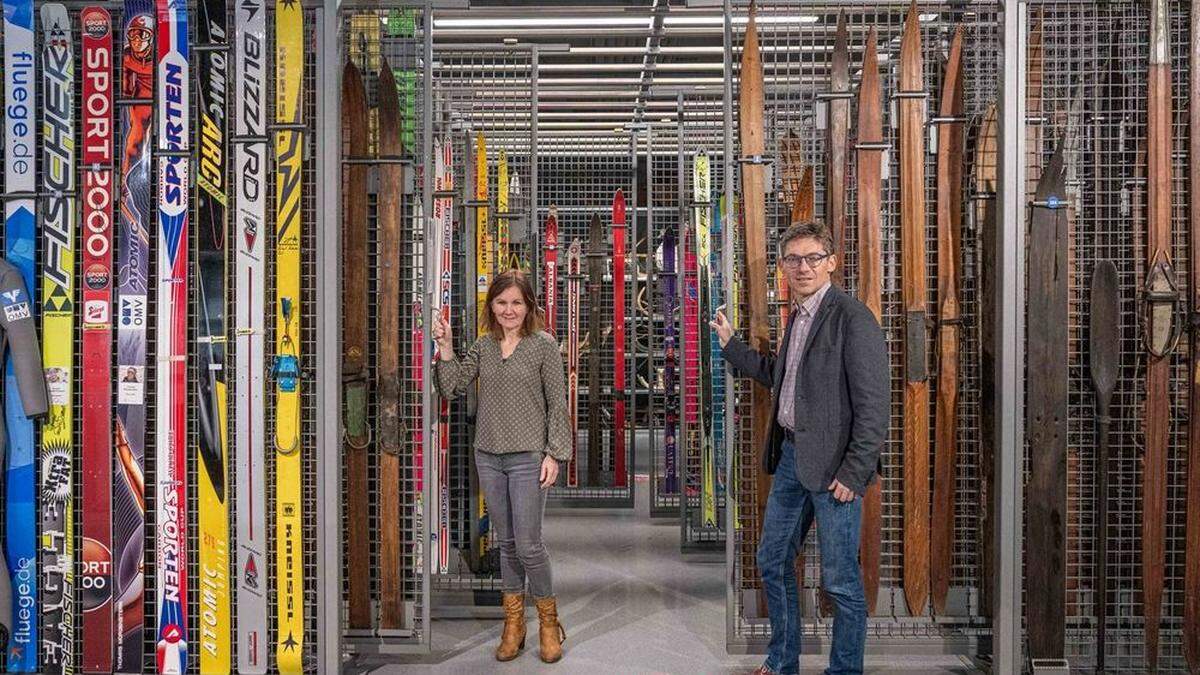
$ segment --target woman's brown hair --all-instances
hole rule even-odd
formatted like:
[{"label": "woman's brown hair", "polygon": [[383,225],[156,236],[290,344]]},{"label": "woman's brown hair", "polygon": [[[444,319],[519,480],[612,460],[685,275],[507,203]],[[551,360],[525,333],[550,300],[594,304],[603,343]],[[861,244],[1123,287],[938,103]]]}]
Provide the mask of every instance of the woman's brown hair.
[{"label": "woman's brown hair", "polygon": [[499,340],[503,338],[503,329],[492,310],[492,303],[500,294],[512,287],[517,287],[520,291],[524,303],[527,307],[527,312],[520,330],[521,336],[528,336],[542,331],[544,326],[542,310],[538,304],[531,284],[527,276],[519,270],[511,269],[496,276],[488,288],[485,305],[487,309],[486,313],[488,332],[494,339]]}]

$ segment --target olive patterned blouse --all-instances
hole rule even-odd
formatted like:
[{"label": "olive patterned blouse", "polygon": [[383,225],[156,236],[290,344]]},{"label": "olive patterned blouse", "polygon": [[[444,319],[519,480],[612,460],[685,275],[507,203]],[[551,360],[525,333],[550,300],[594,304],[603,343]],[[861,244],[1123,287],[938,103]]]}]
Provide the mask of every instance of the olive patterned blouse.
[{"label": "olive patterned blouse", "polygon": [[442,398],[453,399],[462,395],[477,377],[479,385],[474,450],[497,454],[540,451],[564,463],[570,458],[572,444],[567,409],[564,363],[557,341],[545,331],[522,338],[507,359],[501,357],[500,342],[489,335],[478,338],[463,357],[436,361],[434,382]]}]

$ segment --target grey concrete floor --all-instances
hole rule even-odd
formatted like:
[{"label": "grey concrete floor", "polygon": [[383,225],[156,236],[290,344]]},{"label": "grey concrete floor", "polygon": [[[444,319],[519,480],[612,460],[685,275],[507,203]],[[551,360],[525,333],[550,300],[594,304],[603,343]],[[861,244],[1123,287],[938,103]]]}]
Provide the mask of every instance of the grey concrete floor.
[{"label": "grey concrete floor", "polygon": [[[390,661],[359,663],[351,672],[394,673],[505,673],[528,672],[587,673],[749,673],[761,663],[762,656],[729,656],[725,650],[725,586],[723,557],[702,562],[679,553],[679,527],[676,521],[651,521],[648,515],[647,478],[642,474],[637,483],[637,508],[633,511],[551,510],[544,524],[544,536],[552,558],[560,617],[568,635],[562,662],[547,666],[537,658],[535,611],[529,607],[529,637],[526,650],[516,660],[503,664],[495,661],[492,654],[500,632],[500,620],[435,620],[432,625],[433,653],[418,657],[391,657]],[[974,673],[960,657],[905,658],[903,664],[879,657],[867,656],[869,673]],[[826,655],[804,656],[804,672],[820,673],[826,664]]]}]

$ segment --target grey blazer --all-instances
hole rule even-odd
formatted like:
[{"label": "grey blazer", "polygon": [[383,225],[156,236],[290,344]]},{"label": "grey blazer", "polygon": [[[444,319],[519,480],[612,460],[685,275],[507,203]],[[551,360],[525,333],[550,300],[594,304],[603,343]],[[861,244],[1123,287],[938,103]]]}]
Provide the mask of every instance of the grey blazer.
[{"label": "grey blazer", "polygon": [[[797,478],[809,491],[825,491],[835,478],[860,496],[881,469],[880,454],[888,432],[891,396],[888,355],[881,327],[867,307],[834,285],[830,287],[818,308],[806,340],[801,367],[795,386],[795,435]],[[781,354],[760,354],[734,336],[722,351],[725,359],[738,371],[772,390],[771,429],[762,455],[763,469],[773,475],[780,459],[784,430],[777,420],[788,346],[796,313],[792,312],[782,344]]]}]

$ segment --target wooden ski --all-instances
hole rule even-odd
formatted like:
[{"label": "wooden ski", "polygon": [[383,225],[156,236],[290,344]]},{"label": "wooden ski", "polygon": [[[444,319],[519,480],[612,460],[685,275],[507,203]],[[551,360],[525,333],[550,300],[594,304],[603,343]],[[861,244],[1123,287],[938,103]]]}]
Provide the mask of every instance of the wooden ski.
[{"label": "wooden ski", "polygon": [[1096,488],[1097,500],[1095,581],[1093,592],[1095,599],[1097,672],[1103,672],[1107,616],[1107,521],[1108,475],[1107,468],[1109,457],[1110,406],[1119,371],[1119,356],[1120,316],[1117,268],[1111,260],[1101,259],[1094,266],[1090,286],[1089,319],[1089,357],[1090,371],[1095,397],[1097,433]]},{"label": "wooden ski", "polygon": [[[796,222],[798,205],[803,198],[800,194],[804,188],[806,177],[811,178],[810,170],[804,166],[802,141],[790,128],[780,142],[783,180],[783,189],[780,194],[785,218],[779,225],[779,237],[791,225]],[[778,305],[778,315],[777,332],[781,337],[785,330],[790,312],[789,289],[782,265],[776,264],[775,269],[775,288]],[[807,199],[811,200],[811,188]]]},{"label": "wooden ski", "polygon": [[1194,197],[1200,193],[1200,4],[1193,3],[1191,7],[1190,22],[1191,33],[1189,82],[1190,86],[1189,124],[1190,130],[1189,161],[1190,165],[1189,185],[1192,197],[1189,201],[1188,221],[1190,230],[1189,248],[1191,303],[1191,344],[1189,349],[1191,380],[1189,392],[1189,418],[1186,499],[1187,509],[1185,537],[1183,625],[1183,652],[1192,675],[1200,675],[1200,201]]},{"label": "wooden ski", "polygon": [[1147,270],[1143,291],[1146,362],[1146,404],[1144,408],[1144,431],[1142,529],[1143,614],[1145,621],[1146,663],[1152,672],[1157,666],[1165,565],[1167,456],[1170,428],[1170,358],[1179,334],[1175,311],[1180,295],[1171,257],[1172,105],[1169,7],[1166,0],[1151,0],[1149,75],[1147,85],[1147,228],[1146,236]]},{"label": "wooden ski", "polygon": [[112,327],[113,249],[113,168],[115,135],[113,121],[113,43],[110,14],[102,6],[89,6],[79,15],[83,42],[82,75],[83,90],[82,196],[82,353],[83,357],[82,404],[82,563],[79,578],[82,602],[82,670],[86,673],[112,673],[115,646],[112,583],[113,511]]},{"label": "wooden ski", "polygon": [[[744,242],[747,266],[746,286],[748,299],[749,348],[765,356],[770,353],[771,345],[767,291],[768,287],[764,167],[760,162],[765,150],[763,119],[763,72],[757,33],[755,4],[752,0],[741,54],[738,102],[740,151],[744,162],[741,166],[742,200],[744,212]],[[762,452],[770,436],[773,408],[770,391],[759,384],[751,382],[751,425],[750,446],[755,454]],[[745,541],[746,550],[751,553],[759,543],[771,478],[755,461],[755,532]],[[760,612],[765,614],[765,599],[760,591],[759,596]]]},{"label": "wooden ski", "polygon": [[937,259],[939,316],[938,321],[938,364],[933,497],[933,511],[938,515],[932,522],[930,537],[930,581],[933,612],[938,615],[945,615],[947,597],[952,580],[955,515],[958,417],[958,383],[960,323],[958,264],[961,251],[963,152],[964,148],[962,52],[963,28],[959,25],[953,36],[945,69],[939,112],[942,121],[937,127]]},{"label": "wooden ski", "polygon": [[400,407],[401,290],[400,286],[402,197],[403,183],[402,166],[394,161],[402,156],[402,126],[397,88],[391,68],[384,57],[380,67],[378,83],[378,130],[377,151],[382,162],[379,167],[377,267],[377,293],[376,332],[379,349],[376,372],[379,394],[377,426],[379,453],[380,494],[379,499],[379,556],[386,563],[380,571],[379,625],[381,629],[399,629],[403,624],[402,572],[405,560],[400,531],[401,525],[400,491],[401,479],[401,453],[405,436]]},{"label": "wooden ski", "polygon": [[980,553],[980,578],[986,581],[980,585],[980,611],[983,616],[992,616],[991,605],[995,506],[993,477],[997,443],[996,436],[995,399],[996,379],[995,366],[998,349],[998,335],[995,319],[998,297],[998,271],[996,267],[998,240],[997,224],[998,206],[997,201],[999,157],[997,111],[994,103],[987,107],[976,141],[974,159],[974,205],[976,225],[980,240],[979,322],[978,337],[980,348],[980,399],[978,409],[980,424],[980,485],[979,508],[981,512],[978,546]]},{"label": "wooden ski", "polygon": [[[835,250],[839,256],[844,255],[846,220],[846,168],[848,157],[850,108],[849,37],[844,12],[839,14],[831,63],[828,108],[825,186],[826,190],[825,219],[833,238]],[[833,283],[842,285],[844,265],[838,264],[833,273]]]},{"label": "wooden ski", "polygon": [[[882,129],[876,31],[872,26],[866,40],[858,101],[858,139],[856,180],[859,253],[859,298],[867,306],[878,321],[882,322],[882,193]],[[868,612],[874,614],[877,605],[882,541],[882,477],[869,487],[863,497],[860,555],[866,601]]]},{"label": "wooden ski", "polygon": [[551,205],[545,225],[544,242],[544,260],[543,264],[544,272],[544,303],[546,331],[557,338],[556,320],[557,306],[557,286],[559,237],[556,206]]},{"label": "wooden ski", "polygon": [[588,351],[588,485],[600,486],[601,457],[603,444],[601,424],[602,409],[600,348],[603,341],[601,290],[605,268],[605,238],[602,223],[598,214],[593,214],[589,228],[588,257],[588,295],[589,309],[587,345]]},{"label": "wooden ski", "polygon": [[1040,291],[1030,294],[1027,311],[1029,316],[1027,346],[1029,372],[1038,374],[1028,380],[1027,408],[1029,444],[1038,451],[1031,454],[1029,475],[1026,491],[1026,624],[1040,628],[1029,633],[1029,654],[1031,659],[1062,659],[1065,624],[1065,554],[1067,430],[1068,343],[1067,328],[1068,296],[1067,278],[1068,206],[1065,188],[1064,141],[1060,141],[1047,169],[1042,176],[1031,207],[1029,244],[1028,285]]},{"label": "wooden ski", "polygon": [[572,241],[567,253],[567,345],[568,407],[572,444],[571,456],[567,466],[567,487],[578,487],[578,392],[580,293],[581,273],[581,244],[577,239]]},{"label": "wooden ski", "polygon": [[910,7],[902,35],[899,92],[899,144],[902,280],[904,347],[904,504],[903,583],[908,611],[913,617],[924,614],[929,592],[929,531],[930,527],[929,478],[929,403],[927,373],[926,263],[925,256],[926,214],[924,148],[925,111],[921,40],[916,0]]},{"label": "wooden ski", "polygon": [[618,189],[613,199],[612,212],[613,238],[613,342],[614,346],[613,389],[613,404],[614,416],[612,432],[614,487],[623,488],[628,486],[626,455],[625,420],[625,368],[625,257],[626,205],[623,190]]},{"label": "wooden ski", "polygon": [[[370,579],[371,575],[369,517],[368,449],[371,437],[367,419],[370,391],[368,368],[368,297],[368,165],[360,163],[344,164],[344,201],[342,238],[345,275],[342,288],[343,305],[342,380],[343,387],[345,475],[347,502],[347,581],[349,604],[348,626],[353,629],[366,629],[371,627]],[[343,68],[341,110],[341,119],[350,159],[365,159],[369,151],[367,102],[364,84],[358,67],[349,59]]]}]

